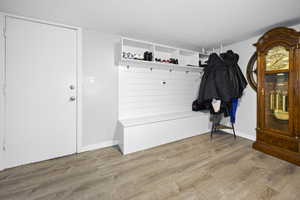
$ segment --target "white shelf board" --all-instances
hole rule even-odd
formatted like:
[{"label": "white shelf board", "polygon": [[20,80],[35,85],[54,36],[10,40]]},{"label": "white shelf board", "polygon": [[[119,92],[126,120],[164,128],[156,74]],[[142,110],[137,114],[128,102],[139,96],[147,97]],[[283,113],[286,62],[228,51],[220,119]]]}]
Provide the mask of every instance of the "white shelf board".
[{"label": "white shelf board", "polygon": [[155,45],[155,51],[169,53],[173,53],[179,51],[175,48],[174,48],[162,45]]},{"label": "white shelf board", "polygon": [[137,40],[126,38],[122,38],[123,42],[123,45],[126,46],[131,46],[141,48],[150,49],[148,50],[153,49],[154,45],[151,43],[143,41]]},{"label": "white shelf board", "polygon": [[138,60],[130,59],[121,59],[119,65],[128,66],[130,67],[131,66],[147,68],[154,68],[171,70],[178,71],[185,71],[202,72],[203,70],[203,69],[199,67],[188,66],[178,65],[179,64],[162,63],[151,61]]}]

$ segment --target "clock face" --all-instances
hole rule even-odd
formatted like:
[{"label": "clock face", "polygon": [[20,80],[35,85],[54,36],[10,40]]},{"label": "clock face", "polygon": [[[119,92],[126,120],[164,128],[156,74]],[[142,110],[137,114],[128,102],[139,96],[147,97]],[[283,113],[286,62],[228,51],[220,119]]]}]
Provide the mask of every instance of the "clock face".
[{"label": "clock face", "polygon": [[286,50],[285,47],[281,46],[276,46],[269,50],[266,56],[266,71],[280,70],[289,69],[289,51]]}]

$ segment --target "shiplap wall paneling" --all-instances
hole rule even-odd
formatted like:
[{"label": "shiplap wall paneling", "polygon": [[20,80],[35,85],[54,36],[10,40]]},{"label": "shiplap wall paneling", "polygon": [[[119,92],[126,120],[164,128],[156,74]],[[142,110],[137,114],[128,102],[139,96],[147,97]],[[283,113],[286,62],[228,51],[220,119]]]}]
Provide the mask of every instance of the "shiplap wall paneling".
[{"label": "shiplap wall paneling", "polygon": [[196,98],[201,79],[201,74],[197,72],[173,71],[154,69],[152,71],[148,68],[137,68],[133,67],[119,66],[119,119],[135,118],[144,116],[164,114],[165,113],[184,112],[191,111],[191,107],[192,101]]}]

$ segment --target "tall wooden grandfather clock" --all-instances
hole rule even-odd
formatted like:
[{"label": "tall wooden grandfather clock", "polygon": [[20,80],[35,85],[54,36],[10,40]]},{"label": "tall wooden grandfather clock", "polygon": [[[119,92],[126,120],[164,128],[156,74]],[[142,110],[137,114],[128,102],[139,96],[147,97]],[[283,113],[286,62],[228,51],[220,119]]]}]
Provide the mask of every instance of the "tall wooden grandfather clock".
[{"label": "tall wooden grandfather clock", "polygon": [[257,117],[256,142],[252,145],[255,149],[295,164],[300,165],[300,32],[284,27],[279,27],[266,32],[258,41],[255,45],[257,49],[257,71],[258,75],[257,96]]}]

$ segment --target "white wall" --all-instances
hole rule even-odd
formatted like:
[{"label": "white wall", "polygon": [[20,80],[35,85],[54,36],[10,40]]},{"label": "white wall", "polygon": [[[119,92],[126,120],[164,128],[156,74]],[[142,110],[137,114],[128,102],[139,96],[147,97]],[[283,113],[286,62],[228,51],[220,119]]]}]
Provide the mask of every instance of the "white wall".
[{"label": "white wall", "polygon": [[83,64],[83,95],[82,106],[83,120],[82,129],[83,134],[82,139],[82,145],[84,150],[105,146],[112,144],[115,138],[115,134],[118,116],[118,69],[114,64],[114,56],[115,46],[119,41],[120,37],[118,36],[104,34],[90,30],[83,30],[83,52],[82,50],[83,58],[82,62]]},{"label": "white wall", "polygon": [[[256,124],[256,92],[248,85],[245,91],[245,93],[240,102],[237,112],[237,116],[236,127],[238,134],[243,135],[249,138],[255,138],[256,130],[255,132]],[[249,59],[256,50],[253,44],[256,43],[260,36],[256,36],[247,40],[242,41],[225,47],[225,49],[231,49],[235,52],[239,54],[240,58],[239,61],[239,65],[245,75],[246,75],[246,70]],[[290,27],[300,31],[300,23],[299,25]]]}]

